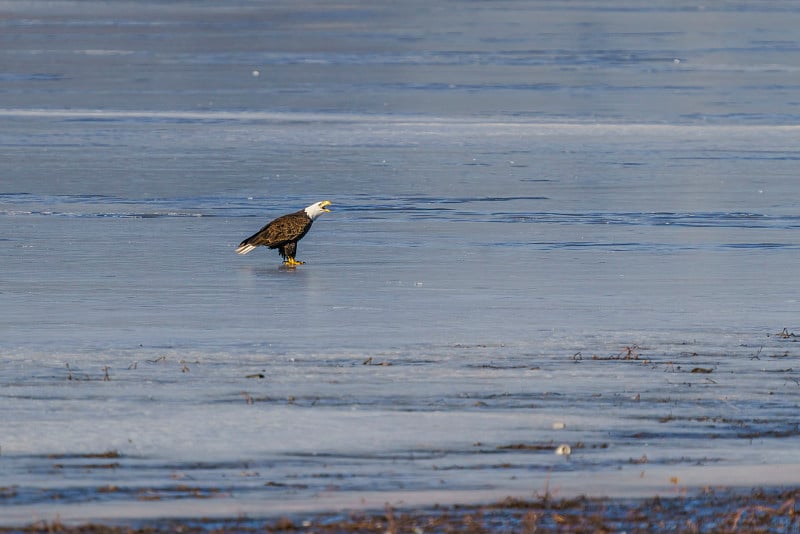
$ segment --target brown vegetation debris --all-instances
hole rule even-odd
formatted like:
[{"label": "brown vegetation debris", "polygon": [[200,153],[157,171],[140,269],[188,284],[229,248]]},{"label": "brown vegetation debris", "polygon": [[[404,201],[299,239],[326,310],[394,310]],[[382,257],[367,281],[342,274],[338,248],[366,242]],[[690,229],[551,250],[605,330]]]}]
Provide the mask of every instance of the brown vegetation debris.
[{"label": "brown vegetation debris", "polygon": [[[190,533],[194,534],[231,533],[313,532],[320,534],[346,533],[401,534],[418,532],[457,533],[531,533],[580,532],[593,533],[616,532],[669,532],[677,534],[704,532],[797,532],[800,527],[799,488],[786,489],[756,490],[749,494],[731,490],[707,490],[670,497],[658,497],[650,499],[568,498],[555,498],[549,492],[529,500],[510,497],[494,504],[478,505],[433,506],[416,509],[393,508],[389,504],[382,510],[360,512],[348,515],[343,513],[323,514],[301,517],[250,518],[239,516],[229,518],[139,521],[136,526],[91,524],[67,525],[58,520],[49,522],[41,521],[22,527],[0,527],[0,534],[19,532],[34,534],[44,533],[143,534]],[[160,498],[158,493],[149,493],[148,498]]]},{"label": "brown vegetation debris", "polygon": [[774,335],[782,339],[789,339],[798,337],[793,332],[789,332],[787,328],[785,326],[782,331]]}]

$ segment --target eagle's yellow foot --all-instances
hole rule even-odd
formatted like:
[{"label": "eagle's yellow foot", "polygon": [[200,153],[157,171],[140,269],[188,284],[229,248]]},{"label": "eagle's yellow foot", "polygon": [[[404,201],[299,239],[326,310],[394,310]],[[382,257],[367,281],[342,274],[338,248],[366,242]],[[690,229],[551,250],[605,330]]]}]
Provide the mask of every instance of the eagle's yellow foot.
[{"label": "eagle's yellow foot", "polygon": [[295,258],[290,256],[284,261],[284,265],[291,266],[295,266],[304,264],[305,262],[297,260]]}]

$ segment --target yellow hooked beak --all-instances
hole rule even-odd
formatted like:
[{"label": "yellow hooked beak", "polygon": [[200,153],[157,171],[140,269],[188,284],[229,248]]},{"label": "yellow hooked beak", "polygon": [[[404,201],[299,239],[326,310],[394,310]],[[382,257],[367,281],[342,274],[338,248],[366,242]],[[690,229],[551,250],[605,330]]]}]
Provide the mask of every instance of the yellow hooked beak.
[{"label": "yellow hooked beak", "polygon": [[327,200],[320,202],[320,206],[325,212],[329,212],[332,210],[326,208],[332,204],[331,201]]}]

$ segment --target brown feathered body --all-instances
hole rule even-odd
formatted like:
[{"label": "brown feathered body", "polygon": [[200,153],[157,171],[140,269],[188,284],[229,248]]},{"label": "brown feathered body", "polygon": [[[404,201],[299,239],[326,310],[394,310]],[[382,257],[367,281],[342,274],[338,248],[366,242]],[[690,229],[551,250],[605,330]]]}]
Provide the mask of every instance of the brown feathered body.
[{"label": "brown feathered body", "polygon": [[296,256],[297,243],[309,230],[314,222],[304,209],[299,211],[279,217],[265,225],[257,232],[241,242],[236,252],[240,254],[246,254],[258,246],[265,246],[271,249],[277,249],[284,260]]}]

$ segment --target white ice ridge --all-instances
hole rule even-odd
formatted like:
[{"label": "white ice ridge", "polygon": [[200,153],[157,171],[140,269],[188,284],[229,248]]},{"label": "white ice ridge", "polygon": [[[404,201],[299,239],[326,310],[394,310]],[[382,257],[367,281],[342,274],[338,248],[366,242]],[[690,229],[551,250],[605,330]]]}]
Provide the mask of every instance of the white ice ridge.
[{"label": "white ice ridge", "polygon": [[397,115],[336,113],[249,111],[196,111],[174,110],[111,110],[89,109],[43,109],[0,108],[0,117],[17,118],[57,118],[95,120],[155,119],[165,120],[230,121],[301,122],[336,123],[341,122],[375,124],[431,126],[464,126],[491,128],[510,128],[520,132],[533,128],[540,133],[548,131],[571,133],[584,133],[623,132],[638,133],[647,132],[676,133],[690,131],[719,132],[800,132],[800,124],[679,124],[569,121],[561,122],[540,122],[533,119],[509,116],[467,117],[432,117],[428,115]]}]

